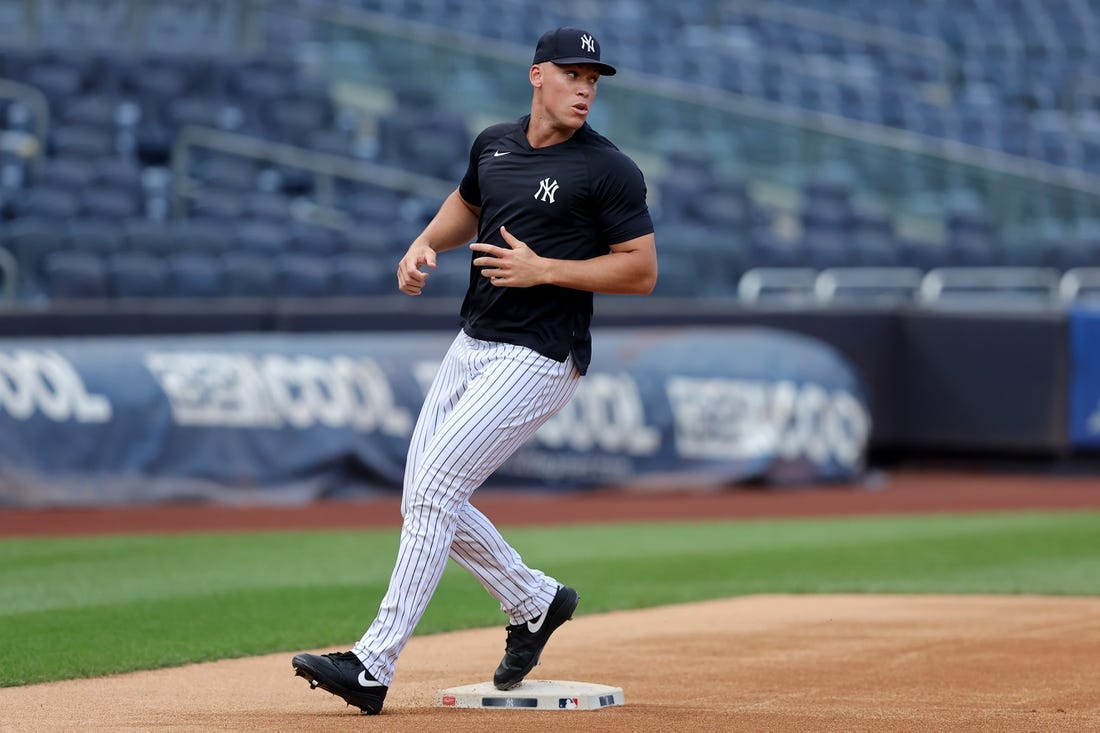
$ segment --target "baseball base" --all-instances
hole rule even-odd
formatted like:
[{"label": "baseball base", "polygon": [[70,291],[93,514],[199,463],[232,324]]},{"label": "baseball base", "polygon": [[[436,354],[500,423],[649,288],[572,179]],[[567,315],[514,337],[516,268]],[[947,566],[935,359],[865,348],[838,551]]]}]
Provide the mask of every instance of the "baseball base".
[{"label": "baseball base", "polygon": [[479,708],[553,710],[595,710],[607,707],[626,704],[622,688],[584,682],[549,680],[527,680],[512,690],[504,691],[497,690],[491,682],[487,682],[444,689],[437,692],[435,702],[436,707],[455,708]]}]

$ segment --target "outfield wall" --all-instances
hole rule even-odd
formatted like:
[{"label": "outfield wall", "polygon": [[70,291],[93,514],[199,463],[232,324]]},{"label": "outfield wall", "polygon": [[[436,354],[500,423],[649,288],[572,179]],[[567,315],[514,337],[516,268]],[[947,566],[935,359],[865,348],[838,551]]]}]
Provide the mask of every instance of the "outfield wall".
[{"label": "outfield wall", "polygon": [[[224,335],[0,339],[0,503],[26,506],[123,504],[172,499],[297,503],[321,497],[399,489],[413,424],[444,352],[458,330],[442,332]],[[561,489],[660,482],[715,486],[750,480],[779,484],[853,480],[864,470],[871,420],[858,377],[842,356],[820,341],[785,331],[755,327],[606,329],[597,331],[592,365],[573,400],[493,475],[491,485]]]},{"label": "outfield wall", "polygon": [[[1100,439],[1100,314],[1087,311],[1008,312],[814,309],[751,310],[701,301],[607,298],[597,304],[597,354],[620,354],[594,371],[588,389],[605,394],[603,408],[614,423],[635,408],[607,397],[637,393],[646,420],[664,420],[594,433],[612,445],[629,445],[628,434],[642,446],[650,429],[661,432],[659,460],[639,454],[628,457],[584,451],[569,460],[521,453],[517,472],[500,474],[503,481],[558,486],[635,482],[642,476],[694,475],[694,480],[773,480],[777,482],[848,478],[866,461],[866,449],[905,453],[931,450],[965,455],[1005,454],[1061,457],[1097,449]],[[199,350],[234,350],[289,359],[358,355],[360,346],[387,343],[406,363],[393,368],[390,387],[404,397],[405,427],[418,410],[420,392],[396,387],[421,364],[440,357],[456,327],[457,303],[449,300],[404,298],[373,301],[223,302],[198,309],[171,304],[112,303],[108,308],[80,303],[36,313],[9,313],[0,317],[8,364],[19,349],[71,356],[73,349],[134,392],[137,384],[156,384],[157,361],[147,358],[153,341],[161,351],[184,351],[199,338],[211,339]],[[813,361],[802,351],[774,350],[743,335],[762,328],[778,340],[799,336],[829,357],[825,393],[843,383],[869,416],[870,434],[859,456],[842,470],[796,462],[742,461],[736,469],[696,465],[668,447],[677,441],[676,418],[689,413],[670,404],[670,384],[702,363],[711,371],[692,378],[761,383],[815,383],[804,371]],[[353,440],[336,450],[304,460],[287,475],[311,479],[277,482],[286,501],[338,492],[346,480],[316,479],[334,466],[363,486],[395,486],[400,476],[403,447],[399,440],[382,452],[384,460],[364,460]],[[682,432],[702,421],[698,442],[715,430],[738,453],[737,431],[754,424],[742,417],[754,409],[791,409],[790,392],[727,388],[709,415],[678,421]],[[616,378],[639,366],[625,363],[619,338],[630,340],[656,327],[689,331],[690,345],[664,345],[660,378],[633,375],[625,382]],[[33,426],[18,418],[19,398],[7,396],[0,417],[15,420],[6,439],[4,466],[11,486],[12,452],[24,442],[95,453],[94,444],[67,435],[35,434]],[[229,468],[244,500],[258,484],[272,483],[262,470],[235,467],[234,460],[247,451],[207,428],[213,444],[226,454],[214,463]],[[181,474],[202,479],[186,489],[191,495],[206,496],[225,476],[191,466]],[[150,448],[150,437],[131,432],[104,444],[133,446],[164,459],[172,450]],[[148,414],[161,418],[175,409],[168,382],[162,378]],[[804,445],[826,445],[825,424],[818,419]],[[294,457],[295,444],[260,449],[258,455]],[[144,473],[123,468],[112,475],[133,477],[134,491],[143,490]],[[96,414],[95,390],[86,390],[90,401],[78,402],[85,416]],[[84,486],[91,502],[110,501],[104,489]],[[133,495],[117,479],[106,488],[124,499]],[[180,456],[192,455],[194,446],[183,443]],[[853,435],[859,432],[849,420],[842,429]],[[574,439],[594,431],[564,431]],[[725,339],[738,332],[735,348]],[[46,332],[52,338],[21,338]]]}]

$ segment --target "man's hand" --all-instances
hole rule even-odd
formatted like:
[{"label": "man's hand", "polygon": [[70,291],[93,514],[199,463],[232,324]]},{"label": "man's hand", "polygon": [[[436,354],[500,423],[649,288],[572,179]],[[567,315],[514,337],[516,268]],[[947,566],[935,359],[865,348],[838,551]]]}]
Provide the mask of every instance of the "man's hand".
[{"label": "man's hand", "polygon": [[421,266],[436,269],[436,252],[426,244],[414,242],[400,261],[397,270],[398,285],[401,292],[410,295],[420,295],[428,277],[428,273],[420,270]]},{"label": "man's hand", "polygon": [[530,287],[548,282],[546,262],[522,241],[515,237],[502,226],[499,231],[509,247],[505,248],[482,242],[475,242],[470,245],[471,249],[484,255],[474,259],[472,264],[482,268],[481,275],[489,279],[494,286],[503,287]]}]

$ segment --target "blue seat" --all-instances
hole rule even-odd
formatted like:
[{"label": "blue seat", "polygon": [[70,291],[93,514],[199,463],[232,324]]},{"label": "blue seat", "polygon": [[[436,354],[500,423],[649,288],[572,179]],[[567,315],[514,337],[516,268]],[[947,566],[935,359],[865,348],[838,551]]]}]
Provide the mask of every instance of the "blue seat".
[{"label": "blue seat", "polygon": [[98,174],[95,161],[79,158],[47,158],[40,159],[35,180],[35,185],[74,192],[80,191],[92,185]]},{"label": "blue seat", "polygon": [[140,195],[143,191],[143,167],[135,160],[117,155],[113,155],[92,161],[95,173],[94,181],[98,184],[130,192],[135,195]]},{"label": "blue seat", "polygon": [[339,254],[348,251],[348,242],[342,232],[319,226],[300,223],[292,226],[290,239],[288,245],[290,250],[306,254],[328,256]]},{"label": "blue seat", "polygon": [[80,194],[80,211],[82,215],[87,217],[120,220],[135,217],[141,213],[141,204],[137,192],[131,189],[125,189],[103,186],[98,186],[84,191]]},{"label": "blue seat", "polygon": [[223,271],[220,261],[212,255],[187,252],[180,252],[168,256],[166,260],[167,271],[166,292],[169,297],[204,299],[226,296],[227,292],[223,278]]},{"label": "blue seat", "polygon": [[236,246],[235,235],[235,227],[223,220],[204,218],[193,218],[172,223],[174,249],[179,252],[220,254],[232,250]]},{"label": "blue seat", "polygon": [[106,257],[106,275],[109,295],[116,298],[163,298],[167,291],[167,266],[162,258],[151,254],[139,252],[116,252]]},{"label": "blue seat", "polygon": [[253,161],[233,156],[215,156],[194,164],[192,175],[202,184],[215,188],[242,191],[256,191],[258,170]]},{"label": "blue seat", "polygon": [[66,299],[105,298],[108,294],[107,280],[103,260],[97,255],[85,252],[59,251],[48,254],[43,263],[44,289],[47,296],[52,299]]},{"label": "blue seat", "polygon": [[961,266],[991,266],[996,264],[999,250],[999,237],[990,219],[982,211],[952,211],[948,213],[946,225],[947,233],[947,241],[948,265]]},{"label": "blue seat", "polygon": [[334,295],[343,296],[365,296],[392,295],[397,292],[396,267],[384,258],[357,253],[337,256],[333,261],[333,269],[332,286]]},{"label": "blue seat", "polygon": [[291,201],[289,197],[277,192],[270,192],[256,191],[243,194],[243,216],[250,219],[266,221],[274,223],[287,223],[291,217]]},{"label": "blue seat", "polygon": [[193,216],[205,219],[224,221],[226,227],[233,227],[245,212],[245,197],[238,192],[213,188],[200,188],[191,195],[188,201],[188,209]]},{"label": "blue seat", "polygon": [[315,151],[344,156],[348,156],[354,154],[354,134],[338,128],[327,128],[304,131],[302,144]]},{"label": "blue seat", "polygon": [[823,269],[831,267],[844,267],[858,264],[856,255],[852,250],[850,244],[850,235],[847,228],[829,225],[822,225],[806,229],[803,234],[802,248],[805,253],[805,264],[818,269]]},{"label": "blue seat", "polygon": [[1095,267],[1100,266],[1100,238],[1090,239],[1068,236],[1040,240],[1037,245],[1041,253],[1041,264],[1050,267],[1063,271],[1079,267]]},{"label": "blue seat", "polygon": [[744,183],[740,181],[713,182],[696,195],[686,210],[695,212],[698,223],[707,226],[719,227],[726,231],[748,229],[754,225],[754,216],[753,205]]},{"label": "blue seat", "polygon": [[175,250],[175,235],[173,229],[168,225],[161,222],[139,217],[126,220],[121,223],[122,235],[125,249],[132,251],[161,256],[167,255]]},{"label": "blue seat", "polygon": [[371,222],[375,225],[384,225],[391,221],[395,213],[401,205],[402,197],[398,192],[380,187],[363,186],[357,189],[352,189],[341,193],[338,203],[338,208],[346,211],[355,219],[367,222]]},{"label": "blue seat", "polygon": [[68,221],[51,218],[26,218],[12,221],[0,229],[3,239],[3,246],[15,256],[20,277],[19,288],[19,297],[26,299],[41,293],[43,289],[43,276],[42,263],[48,254],[67,249],[66,238],[68,231]]},{"label": "blue seat", "polygon": [[37,186],[24,191],[17,200],[13,202],[17,217],[25,217],[60,220],[69,219],[78,215],[80,206],[78,197],[74,192],[42,186]]},{"label": "blue seat", "polygon": [[79,218],[66,222],[66,229],[63,241],[66,248],[76,251],[88,252],[103,255],[123,249],[125,245],[125,238],[122,229],[114,219],[98,218]]},{"label": "blue seat", "polygon": [[884,212],[873,212],[861,211],[854,214],[851,231],[851,250],[857,264],[864,266],[892,266],[898,264],[900,257],[891,218]]},{"label": "blue seat", "polygon": [[699,297],[702,281],[699,265],[692,259],[681,256],[659,256],[659,275],[655,286],[652,295],[660,297]]},{"label": "blue seat", "polygon": [[259,254],[246,252],[228,252],[220,257],[227,294],[234,297],[264,298],[274,296],[276,292],[276,265],[271,257]]},{"label": "blue seat", "polygon": [[379,225],[373,221],[358,221],[345,233],[345,239],[350,252],[375,256],[391,252],[391,237],[387,228]]},{"label": "blue seat", "polygon": [[197,126],[232,131],[239,131],[247,126],[247,106],[236,100],[232,100],[217,96],[193,96],[173,100],[168,110],[166,121],[171,128],[178,131],[186,126]]},{"label": "blue seat", "polygon": [[92,158],[101,158],[115,153],[115,142],[112,132],[96,126],[86,125],[60,125],[52,128],[47,138],[47,148],[53,155]]},{"label": "blue seat", "polygon": [[908,237],[900,237],[898,240],[899,264],[904,267],[912,267],[924,271],[948,265],[947,247],[944,245]]},{"label": "blue seat", "polygon": [[290,249],[291,235],[286,226],[267,221],[243,221],[235,224],[234,241],[235,246],[242,250],[261,254],[274,255]]},{"label": "blue seat", "polygon": [[62,119],[64,123],[81,126],[88,126],[110,131],[115,129],[118,125],[118,108],[120,100],[112,96],[101,94],[86,94],[65,100]]},{"label": "blue seat", "polygon": [[51,108],[55,111],[61,109],[66,101],[80,94],[84,86],[84,79],[80,71],[67,65],[48,62],[35,63],[27,72],[27,76],[23,77],[24,82],[42,92],[50,103]]},{"label": "blue seat", "polygon": [[326,258],[296,253],[284,253],[276,259],[276,294],[283,297],[310,298],[332,295],[332,282],[333,268],[331,262]]},{"label": "blue seat", "polygon": [[334,122],[334,111],[332,102],[325,96],[317,94],[305,94],[297,93],[270,100],[267,104],[264,113],[269,131],[275,139],[298,145],[305,145],[313,131],[331,128]]}]

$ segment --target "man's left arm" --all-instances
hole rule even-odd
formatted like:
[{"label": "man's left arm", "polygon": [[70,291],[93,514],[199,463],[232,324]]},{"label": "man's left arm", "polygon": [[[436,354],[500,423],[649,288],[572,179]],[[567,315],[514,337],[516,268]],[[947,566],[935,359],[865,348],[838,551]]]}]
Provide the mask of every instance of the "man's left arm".
[{"label": "man's left arm", "polygon": [[501,247],[486,243],[476,242],[470,245],[471,249],[482,254],[473,260],[474,265],[482,268],[481,275],[499,287],[528,287],[545,284],[598,293],[646,295],[653,291],[656,281],[658,268],[654,233],[650,233],[609,247],[609,254],[583,260],[553,259],[540,256],[501,226],[501,235],[509,247]]}]

